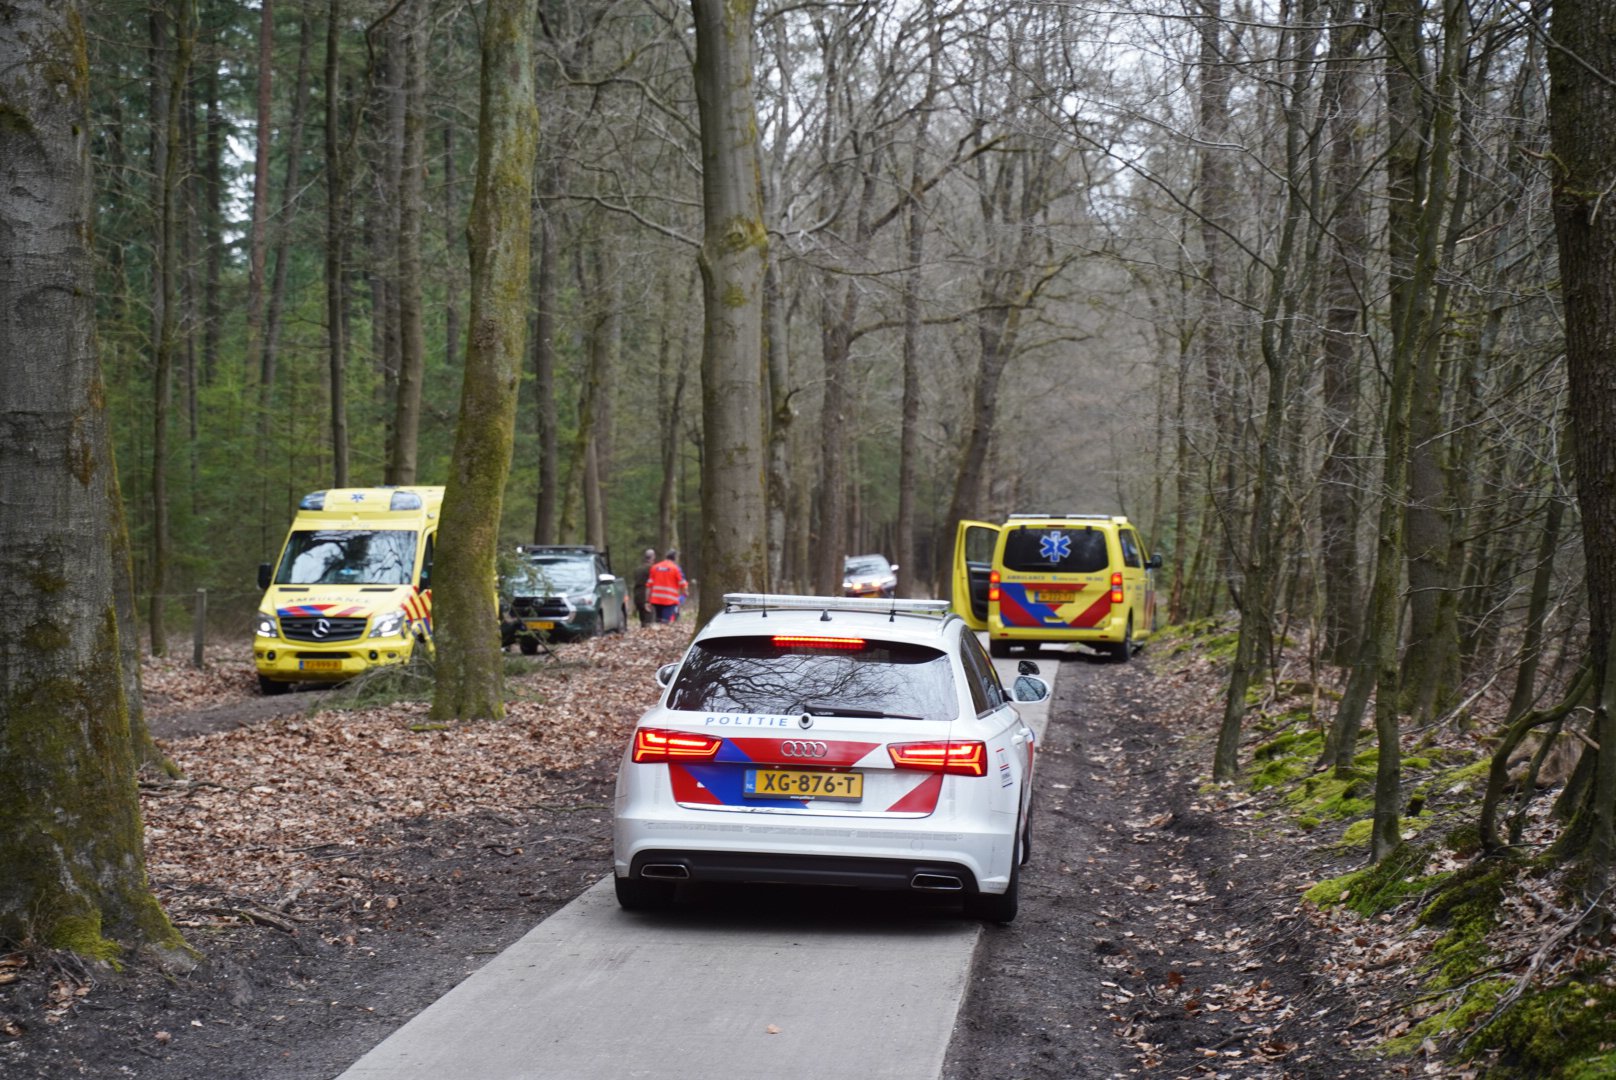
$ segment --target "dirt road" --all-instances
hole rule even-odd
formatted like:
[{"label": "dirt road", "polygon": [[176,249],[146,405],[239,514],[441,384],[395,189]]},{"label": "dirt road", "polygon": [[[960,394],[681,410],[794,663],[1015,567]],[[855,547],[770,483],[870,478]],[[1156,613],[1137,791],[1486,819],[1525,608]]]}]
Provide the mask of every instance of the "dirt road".
[{"label": "dirt road", "polygon": [[[1033,851],[1017,922],[985,933],[964,1009],[947,1053],[944,1080],[1119,1077],[1379,1077],[1395,1070],[1351,1056],[1353,1004],[1317,972],[1297,885],[1307,874],[1277,841],[1282,825],[1256,826],[1201,789],[1207,688],[1144,656],[1128,666],[1048,653],[1039,660],[1063,665],[1040,756]],[[178,979],[135,967],[123,976],[42,960],[0,991],[0,1069],[8,1078],[133,1075],[164,1080],[205,1076],[286,1080],[333,1076],[523,933],[610,872],[609,807],[615,742],[588,765],[525,773],[524,798],[497,812],[421,815],[395,821],[369,848],[330,852],[327,871],[364,885],[375,898],[336,909],[226,894],[209,900],[208,912],[227,915],[184,930],[207,959],[194,973]],[[241,724],[287,724],[271,716],[306,695],[234,703],[210,700],[203,715],[164,714],[165,738],[200,729],[220,740]],[[638,634],[605,659],[617,684],[638,685],[662,658],[647,652],[643,674],[624,670]]]}]

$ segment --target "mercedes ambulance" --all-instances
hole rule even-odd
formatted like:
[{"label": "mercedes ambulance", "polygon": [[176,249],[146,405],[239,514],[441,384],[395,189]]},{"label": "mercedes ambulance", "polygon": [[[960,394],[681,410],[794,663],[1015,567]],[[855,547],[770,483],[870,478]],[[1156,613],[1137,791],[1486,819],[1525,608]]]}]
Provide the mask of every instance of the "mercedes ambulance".
[{"label": "mercedes ambulance", "polygon": [[1014,514],[1003,524],[964,520],[958,524],[953,564],[953,609],[973,629],[987,631],[990,654],[1007,657],[1015,646],[1029,648],[1078,642],[1126,663],[1138,645],[1157,630],[1155,571],[1161,567],[1161,557],[1149,555],[1134,526],[1123,516]]},{"label": "mercedes ambulance", "polygon": [[302,499],[277,563],[259,565],[259,584],[265,591],[255,622],[254,654],[262,693],[280,694],[298,682],[336,683],[376,667],[407,662],[416,649],[432,649],[430,582],[435,540],[444,489],[440,486],[335,489],[311,493]]}]

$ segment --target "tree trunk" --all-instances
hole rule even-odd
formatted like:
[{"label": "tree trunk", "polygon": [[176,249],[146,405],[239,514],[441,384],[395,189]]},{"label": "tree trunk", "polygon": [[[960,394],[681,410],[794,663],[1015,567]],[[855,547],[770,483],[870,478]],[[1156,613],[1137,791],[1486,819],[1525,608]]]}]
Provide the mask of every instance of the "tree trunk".
[{"label": "tree trunk", "polygon": [[444,295],[445,339],[444,351],[445,367],[452,372],[458,368],[461,332],[457,266],[461,256],[460,249],[465,229],[458,219],[457,192],[457,177],[454,141],[454,123],[451,117],[445,119],[443,130],[443,203],[445,248],[447,253],[447,267],[443,277]]},{"label": "tree trunk", "polygon": [[246,360],[249,370],[261,378],[262,348],[262,330],[267,254],[267,228],[272,108],[274,25],[274,0],[261,0],[258,41],[255,145],[249,247]]},{"label": "tree trunk", "polygon": [[1365,302],[1361,276],[1368,254],[1367,212],[1360,186],[1364,170],[1362,141],[1359,132],[1363,90],[1356,59],[1365,35],[1357,16],[1357,0],[1337,0],[1331,22],[1331,52],[1324,90],[1331,144],[1328,182],[1336,210],[1324,286],[1325,321],[1322,345],[1322,404],[1327,441],[1320,477],[1319,513],[1322,538],[1323,598],[1323,647],[1326,658],[1339,665],[1350,665],[1356,653],[1361,627],[1362,574],[1358,554],[1359,504],[1357,415],[1360,378],[1358,352]]},{"label": "tree trunk", "polygon": [[346,399],[346,329],[343,280],[346,231],[347,181],[341,126],[340,68],[341,0],[329,0],[325,60],[325,152],[328,212],[326,233],[325,276],[331,448],[333,465],[332,482],[337,488],[349,486]]},{"label": "tree trunk", "polygon": [[496,719],[503,716],[503,656],[500,646],[496,564],[505,482],[511,459],[518,381],[524,350],[535,150],[538,137],[538,116],[533,87],[532,43],[535,6],[531,0],[488,0],[483,25],[477,172],[468,232],[471,261],[469,335],[456,440],[444,500],[435,571],[437,664],[432,719]]},{"label": "tree trunk", "polygon": [[422,392],[425,364],[425,349],[422,289],[422,237],[424,213],[424,146],[425,138],[423,65],[425,22],[420,0],[408,0],[400,13],[405,22],[397,32],[401,39],[402,83],[400,90],[402,117],[397,193],[398,219],[396,276],[398,361],[393,438],[389,460],[389,482],[406,486],[417,481]]},{"label": "tree trunk", "polygon": [[108,960],[127,947],[147,947],[176,962],[185,956],[184,946],[147,885],[120,635],[137,631],[117,617],[118,556],[127,550],[117,531],[117,486],[95,338],[88,65],[82,24],[75,0],[18,0],[0,23],[0,196],[0,381],[0,504],[8,507],[7,526],[0,530],[0,564],[13,569],[9,601],[0,607],[0,941],[32,941]]},{"label": "tree trunk", "polygon": [[1554,0],[1552,22],[1554,48],[1549,50],[1551,137],[1556,164],[1553,207],[1564,297],[1571,428],[1574,437],[1578,501],[1581,511],[1590,613],[1590,655],[1595,659],[1595,696],[1600,704],[1593,739],[1599,746],[1589,802],[1578,812],[1591,818],[1587,853],[1596,883],[1589,893],[1598,892],[1616,866],[1616,711],[1616,666],[1611,659],[1616,619],[1616,218],[1610,211],[1610,192],[1616,184],[1616,92],[1616,8],[1599,0]]},{"label": "tree trunk", "polygon": [[537,250],[533,268],[534,337],[531,346],[535,383],[534,391],[538,441],[538,486],[533,540],[539,544],[556,543],[559,539],[559,427],[555,399],[556,326],[559,288],[557,258],[558,207],[552,199],[560,183],[559,163],[546,169],[542,182],[540,206],[534,229]]},{"label": "tree trunk", "polygon": [[171,546],[168,486],[169,428],[174,360],[180,345],[179,298],[179,209],[183,156],[180,116],[184,103],[183,90],[188,77],[193,31],[189,21],[190,5],[180,2],[153,12],[154,50],[160,58],[154,79],[154,132],[154,181],[159,203],[158,239],[153,293],[154,353],[154,380],[152,469],[153,547],[150,587],[149,630],[152,655],[167,655],[164,611]]},{"label": "tree trunk", "polygon": [[699,257],[704,287],[704,333],[702,357],[703,430],[699,624],[704,624],[721,609],[725,591],[757,591],[767,584],[762,398],[762,288],[768,243],[757,171],[757,129],[753,99],[753,5],[691,0],[696,30],[695,78],[701,131],[704,233]]}]

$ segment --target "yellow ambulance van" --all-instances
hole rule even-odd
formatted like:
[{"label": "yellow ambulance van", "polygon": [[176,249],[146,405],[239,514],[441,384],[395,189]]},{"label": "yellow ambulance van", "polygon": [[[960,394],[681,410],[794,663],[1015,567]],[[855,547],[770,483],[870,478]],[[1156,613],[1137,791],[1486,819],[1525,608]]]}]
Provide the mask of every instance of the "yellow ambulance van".
[{"label": "yellow ambulance van", "polygon": [[1161,567],[1160,557],[1150,555],[1132,524],[1123,516],[1013,514],[1002,524],[965,520],[958,523],[952,573],[952,608],[974,629],[987,631],[990,654],[1003,657],[1016,647],[1035,649],[1044,644],[1082,643],[1120,662],[1128,662],[1137,646],[1157,630],[1155,571]]},{"label": "yellow ambulance van", "polygon": [[379,666],[407,662],[417,648],[431,650],[432,635],[430,579],[436,533],[444,489],[440,486],[333,489],[303,497],[277,562],[259,566],[259,584],[265,591],[255,622],[254,653],[262,693],[280,694],[298,682],[337,682]]}]

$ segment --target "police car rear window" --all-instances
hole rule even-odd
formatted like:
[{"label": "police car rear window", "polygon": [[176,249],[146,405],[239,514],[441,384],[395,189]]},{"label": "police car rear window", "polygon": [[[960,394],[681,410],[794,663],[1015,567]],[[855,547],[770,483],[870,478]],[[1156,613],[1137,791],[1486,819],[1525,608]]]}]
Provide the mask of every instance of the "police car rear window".
[{"label": "police car rear window", "polygon": [[858,648],[826,648],[777,644],[772,637],[715,638],[696,643],[682,666],[670,693],[669,707],[677,710],[790,714],[803,713],[811,702],[819,713],[827,706],[940,721],[954,720],[959,710],[954,671],[948,655],[936,649],[913,644],[870,641]]},{"label": "police car rear window", "polygon": [[1022,572],[1092,573],[1105,571],[1109,564],[1105,531],[1093,528],[1027,527],[1009,529],[1006,534],[1002,562],[1005,569]]}]

